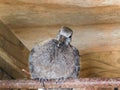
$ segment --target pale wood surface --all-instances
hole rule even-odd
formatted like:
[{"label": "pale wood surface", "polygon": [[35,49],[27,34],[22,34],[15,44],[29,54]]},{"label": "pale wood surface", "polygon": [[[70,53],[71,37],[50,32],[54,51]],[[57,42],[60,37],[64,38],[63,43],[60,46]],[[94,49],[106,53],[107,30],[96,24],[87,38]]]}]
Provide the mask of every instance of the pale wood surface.
[{"label": "pale wood surface", "polygon": [[[75,5],[64,5],[57,3],[59,4],[49,3],[42,3],[38,4],[34,3],[31,2],[27,0],[27,1],[15,0],[1,0],[0,3],[0,17],[6,24],[12,28],[16,28],[31,27],[49,26],[54,25],[54,26],[59,25],[59,26],[64,25],[71,25],[69,26],[75,25],[79,25],[95,24],[116,23],[120,23],[120,16],[119,18],[120,12],[120,6],[118,5],[109,5],[109,2],[108,5],[101,6],[97,6],[97,5],[93,7],[83,7]],[[115,4],[119,4],[119,1],[118,3]],[[26,2],[28,1],[28,3]],[[35,2],[34,0],[33,2]],[[82,3],[81,5],[83,5]],[[99,5],[99,2],[98,3]]]},{"label": "pale wood surface", "polygon": [[[71,5],[70,3],[74,4],[73,0],[67,0],[63,1],[57,0],[50,0],[52,1],[46,0],[48,1],[38,0],[33,1],[31,0],[18,0],[20,1],[12,0],[13,1],[6,0],[2,1],[4,0],[0,1],[0,12],[1,12],[0,16],[1,20],[3,20],[5,24],[11,28],[18,36],[21,41],[27,46],[29,50],[35,45],[49,38],[54,38],[56,35],[61,26],[65,25],[71,27],[74,31],[73,41],[73,45],[77,47],[80,51],[83,50],[82,52],[90,52],[94,50],[95,51],[107,50],[119,50],[120,48],[119,42],[120,38],[119,36],[120,32],[119,31],[120,26],[119,28],[120,16],[119,18],[120,10],[119,1],[117,0],[113,0],[107,1],[109,0],[104,0],[94,1],[94,3],[91,3],[92,0],[86,0],[84,3],[87,7],[82,6],[83,4],[83,0],[80,1],[78,0],[74,3],[78,3],[80,6],[76,5]],[[92,26],[87,24],[95,24]],[[102,25],[97,25],[97,24],[101,24]]]},{"label": "pale wood surface", "polygon": [[[119,69],[120,69],[119,61],[120,57],[119,56],[120,52],[119,33],[119,29],[116,28],[119,28],[119,25],[114,25],[110,24],[112,25],[104,25],[86,26],[88,28],[85,28],[85,25],[81,30],[75,30],[74,32],[72,44],[78,48],[81,53],[80,53],[82,57],[81,60],[81,68],[80,77],[119,77],[120,75]],[[20,31],[16,29],[17,30],[14,30],[17,35],[18,33],[18,35],[24,43],[30,49],[35,45],[42,42],[43,41],[48,39],[49,38],[54,38],[55,34],[56,35],[58,28],[55,29],[50,27],[52,31],[56,31],[54,33],[47,29],[49,28],[41,28],[35,29],[34,27],[34,30],[29,28],[25,30],[20,29]],[[73,28],[75,28],[74,26]],[[101,29],[102,27],[102,31]],[[44,32],[45,31],[47,32]]]},{"label": "pale wood surface", "polygon": [[[72,27],[74,34],[73,33],[72,45],[73,45],[79,49],[81,55],[85,53],[94,52],[108,51],[115,50],[119,51],[120,49],[120,33],[119,28],[120,30],[120,24],[103,24],[99,25],[94,25],[78,26],[70,26],[71,29]],[[31,50],[36,44],[41,43],[46,40],[51,38],[55,38],[58,32],[61,27],[59,26],[53,26],[49,27],[45,26],[47,27],[41,27],[25,28],[13,29],[13,30],[15,33],[21,40],[28,49]]]},{"label": "pale wood surface", "polygon": [[105,78],[109,77],[111,78],[111,77],[115,78],[113,77],[120,77],[120,51],[105,51],[107,52],[102,52],[88,53],[82,56],[81,64],[81,68],[80,77],[107,77]]},{"label": "pale wood surface", "polygon": [[[73,28],[74,32],[72,43],[72,45],[76,46],[79,50],[82,57],[81,58],[81,68],[80,77],[119,77],[120,75],[120,71],[119,73],[120,66],[119,62],[120,56],[119,57],[120,51],[120,37],[119,24],[109,24],[105,25],[93,25],[77,27],[70,26]],[[18,35],[21,40],[31,51],[32,47],[39,43],[41,43],[45,40],[49,39],[50,38],[54,38],[60,27],[43,27],[41,28],[26,28],[14,29],[13,31]]]}]

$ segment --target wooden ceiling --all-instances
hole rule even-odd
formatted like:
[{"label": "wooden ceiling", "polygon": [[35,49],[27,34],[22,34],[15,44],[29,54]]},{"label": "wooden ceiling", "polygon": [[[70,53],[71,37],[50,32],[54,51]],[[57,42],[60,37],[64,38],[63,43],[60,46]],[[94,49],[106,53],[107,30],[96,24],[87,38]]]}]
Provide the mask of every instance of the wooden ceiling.
[{"label": "wooden ceiling", "polygon": [[[93,45],[96,47],[100,45],[106,45],[111,43],[112,44],[117,44],[118,49],[119,48],[118,41],[110,42],[110,41],[115,39],[115,38],[120,39],[119,34],[114,34],[114,38],[112,38],[112,32],[116,33],[119,29],[120,17],[119,18],[120,10],[120,5],[119,7],[120,1],[118,0],[95,0],[97,1],[89,0],[78,0],[75,2],[72,0],[67,0],[63,1],[59,0],[46,0],[48,1],[40,0],[33,0],[35,1],[29,0],[17,0],[19,1],[13,0],[11,1],[7,0],[3,0],[5,1],[0,1],[0,13],[1,11],[0,17],[3,22],[11,29],[24,44],[29,50],[36,44],[41,42],[49,38],[54,38],[61,27],[62,26],[68,26],[74,30],[73,43],[75,46],[81,50],[83,50],[87,48],[91,48],[90,44],[96,41],[98,41]],[[95,32],[93,33],[88,33],[90,32]],[[116,31],[111,31],[114,30]],[[106,37],[107,34],[107,39]]]},{"label": "wooden ceiling", "polygon": [[[90,52],[94,52],[109,51],[114,50],[119,51],[120,49],[120,0],[75,0],[77,1],[71,0],[0,0],[0,21],[1,19],[0,28],[0,40],[1,44],[0,51],[1,54],[0,57],[3,63],[1,63],[0,67],[5,69],[5,71],[10,73],[14,78],[19,78],[28,77],[24,72],[23,74],[22,69],[28,70],[27,63],[29,51],[37,44],[42,42],[48,39],[53,38],[55,37],[62,25],[63,26],[67,26],[73,29],[74,33],[73,37],[72,44],[78,48],[81,54],[85,54]],[[8,66],[10,67],[5,67]]]},{"label": "wooden ceiling", "polygon": [[[120,12],[120,8],[119,5],[115,5],[119,3],[112,5],[108,3],[108,5],[103,5],[103,4],[96,1],[96,5],[92,5],[92,3],[90,3],[91,0],[88,2],[91,4],[85,7],[82,6],[82,2],[78,4],[81,6],[75,5],[77,4],[72,5],[66,4],[67,5],[56,3],[58,4],[50,3],[40,3],[40,0],[39,3],[33,3],[28,0],[28,1],[21,0],[17,1],[12,0],[12,1],[7,0],[3,1],[0,1],[0,12],[2,12],[0,15],[1,19],[5,22],[4,23],[8,25],[12,28],[18,28],[29,27],[52,26],[60,26],[65,25],[74,26],[78,25],[78,26],[82,25],[95,24],[99,24],[114,23],[118,23],[120,22],[120,18],[119,16]],[[98,0],[101,1],[105,1],[103,0]],[[35,0],[37,1],[39,0]],[[106,1],[108,0],[104,0]],[[109,3],[109,0],[108,1]]]}]

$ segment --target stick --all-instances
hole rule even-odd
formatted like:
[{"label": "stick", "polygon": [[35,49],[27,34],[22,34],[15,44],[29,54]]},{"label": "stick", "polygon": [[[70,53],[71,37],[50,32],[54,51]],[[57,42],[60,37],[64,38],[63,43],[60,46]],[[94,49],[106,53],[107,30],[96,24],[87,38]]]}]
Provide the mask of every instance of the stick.
[{"label": "stick", "polygon": [[[57,85],[56,80],[50,80],[46,82],[45,83],[45,87],[48,88],[80,88],[87,87],[85,88],[89,87],[87,88],[92,87],[97,87],[104,88],[108,87],[108,88],[112,87],[110,88],[115,87],[120,87],[120,78],[115,78],[111,79],[105,78],[82,78],[80,79],[67,79],[64,83],[58,84]],[[42,83],[39,82],[41,81],[35,80],[0,80],[0,88],[22,88],[33,89],[42,88]]]}]

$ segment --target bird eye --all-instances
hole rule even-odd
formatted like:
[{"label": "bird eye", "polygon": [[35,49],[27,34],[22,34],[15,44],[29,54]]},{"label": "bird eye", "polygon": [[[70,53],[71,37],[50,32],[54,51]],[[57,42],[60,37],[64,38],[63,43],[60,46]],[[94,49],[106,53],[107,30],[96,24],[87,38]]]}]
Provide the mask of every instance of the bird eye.
[{"label": "bird eye", "polygon": [[69,36],[70,39],[72,36]]}]

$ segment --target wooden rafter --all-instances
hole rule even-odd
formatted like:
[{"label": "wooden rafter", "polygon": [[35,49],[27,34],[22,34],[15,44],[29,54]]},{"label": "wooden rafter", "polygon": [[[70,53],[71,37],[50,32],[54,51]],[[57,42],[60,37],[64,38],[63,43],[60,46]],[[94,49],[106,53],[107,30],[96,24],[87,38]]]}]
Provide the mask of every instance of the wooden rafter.
[{"label": "wooden rafter", "polygon": [[1,20],[0,23],[0,67],[4,69],[7,72],[14,78],[20,78],[27,77],[29,76],[25,75],[26,74],[22,72],[22,69],[24,69],[28,70],[28,57],[29,51],[22,43],[10,30]]},{"label": "wooden rafter", "polygon": [[[8,25],[12,28],[17,28],[17,29],[25,27],[31,27],[31,28],[35,27],[48,26],[53,26],[51,25],[58,26],[65,25],[74,26],[78,25],[78,26],[82,25],[95,24],[100,24],[105,23],[103,24],[112,23],[120,23],[120,16],[119,18],[120,10],[120,6],[117,5],[120,1],[118,3],[112,4],[107,0],[105,0],[106,5],[104,5],[102,4],[104,0],[94,1],[97,4],[92,5],[93,4],[92,0],[88,0],[84,1],[84,5],[85,3],[89,6],[91,4],[91,7],[83,7],[75,4],[73,5],[68,5],[69,3],[63,4],[59,2],[63,2],[65,3],[65,1],[61,1],[57,0],[56,4],[55,2],[54,4],[55,0],[53,0],[49,3],[46,2],[49,0],[45,1],[41,2],[42,1],[20,0],[18,1],[14,0],[10,1],[8,0],[2,1],[4,0],[0,1],[0,18]],[[68,0],[72,3],[74,3],[73,0]],[[83,5],[83,1],[82,3],[81,1],[80,5]],[[111,0],[111,2],[116,2],[113,0]],[[101,1],[101,3],[99,2]],[[79,3],[79,0],[78,1]]]}]

